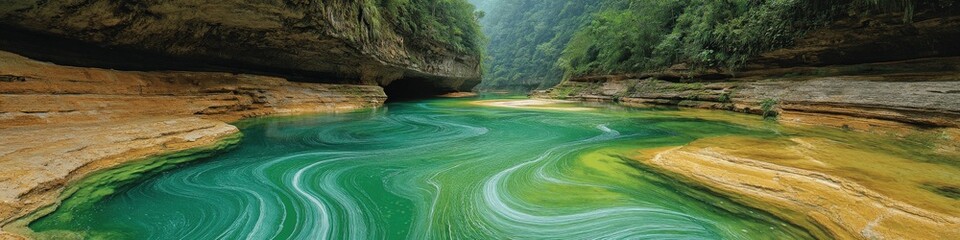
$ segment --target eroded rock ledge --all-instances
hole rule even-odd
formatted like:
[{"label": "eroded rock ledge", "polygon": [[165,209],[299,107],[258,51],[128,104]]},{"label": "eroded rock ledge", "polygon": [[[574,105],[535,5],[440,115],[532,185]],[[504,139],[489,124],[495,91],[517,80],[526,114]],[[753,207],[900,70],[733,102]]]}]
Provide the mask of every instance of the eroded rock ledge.
[{"label": "eroded rock ledge", "polygon": [[[422,85],[439,92],[467,91],[480,82],[479,54],[458,52],[446,44],[404,38],[403,33],[372,12],[378,10],[362,1],[291,1],[273,0],[263,1],[241,0],[207,1],[186,0],[164,1],[149,0],[132,2],[101,0],[64,1],[11,0],[0,6],[0,27],[24,30],[52,38],[75,40],[112,50],[140,52],[144,55],[169,57],[193,62],[190,67],[219,71],[224,68],[247,72],[254,70],[285,76],[302,75],[313,81],[387,86],[396,80],[412,79],[431,83]],[[35,49],[20,47],[8,49],[35,59],[73,61],[67,64],[86,66],[79,59],[44,50],[70,48],[59,41]],[[124,60],[150,65],[149,59],[133,57]],[[127,62],[116,63],[102,62],[98,67],[110,67]],[[9,34],[6,40],[16,42],[18,35]],[[97,58],[102,56],[91,55],[84,58]]]},{"label": "eroded rock ledge", "polygon": [[[381,106],[387,97],[379,86],[302,83],[289,82],[281,78],[239,74],[208,72],[139,72],[62,66],[35,61],[12,53],[0,52],[0,160],[0,226],[5,228],[13,221],[41,208],[55,203],[66,186],[94,172],[152,156],[219,144],[225,139],[237,137],[238,129],[228,123],[242,118],[269,115],[351,111],[359,109]],[[0,230],[0,239],[16,237]]]},{"label": "eroded rock ledge", "polygon": [[[844,144],[813,138],[794,138],[790,144],[766,143],[762,140],[722,137],[697,140],[687,146],[648,150],[636,158],[646,165],[656,168],[688,183],[702,186],[730,197],[739,202],[762,209],[805,228],[818,238],[825,239],[954,239],[960,237],[960,218],[957,214],[956,199],[950,199],[914,188],[904,192],[902,187],[920,183],[915,178],[924,174],[937,174],[936,165],[914,162],[906,167],[916,166],[917,170],[888,170],[894,175],[885,175],[870,169],[869,164],[856,161],[878,161],[874,164],[890,164],[889,168],[900,167],[901,162],[873,159],[868,151],[856,153],[864,159],[840,159],[851,156],[836,156],[835,148]],[[742,149],[737,143],[753,143],[750,150]],[[874,186],[893,185],[888,189],[876,190]],[[888,183],[899,174],[903,176],[895,183]]]},{"label": "eroded rock ledge", "polygon": [[[736,111],[761,115],[765,110],[780,115],[781,121],[854,128],[863,130],[870,127],[877,120],[927,126],[960,127],[960,57],[911,60],[899,62],[871,63],[845,66],[782,69],[770,70],[782,74],[774,76],[737,78],[717,80],[663,80],[655,78],[631,78],[627,76],[608,76],[603,78],[573,79],[550,90],[532,93],[534,97],[607,102],[617,102],[636,105],[661,105]],[[859,74],[851,72],[871,68],[879,73],[900,68],[900,72]],[[919,72],[904,71],[904,69],[933,67],[943,70],[931,70]],[[765,101],[770,103],[770,109],[762,108]]]},{"label": "eroded rock ledge", "polygon": [[[532,93],[534,97],[561,98],[589,101],[614,101],[633,104],[648,104],[730,110],[758,114],[774,111],[784,116],[783,120],[850,127],[869,127],[869,119],[877,119],[917,125],[960,127],[960,47],[955,43],[960,40],[960,16],[919,14],[915,22],[905,23],[895,16],[842,19],[810,32],[791,46],[761,54],[748,61],[742,70],[734,72],[722,69],[691,69],[682,63],[661,71],[575,77],[549,90]],[[768,109],[762,109],[765,101]]]},{"label": "eroded rock ledge", "polygon": [[386,98],[382,88],[376,86],[303,83],[289,82],[282,78],[240,74],[201,72],[138,72],[61,66],[32,60],[8,52],[0,52],[0,99],[0,124],[7,127],[43,124],[72,123],[135,119],[152,116],[197,116],[226,121],[230,121],[245,117],[274,114],[345,111],[382,105]]},{"label": "eroded rock ledge", "polygon": [[[622,103],[628,105],[683,107],[726,110],[762,115],[776,114],[782,126],[823,125],[843,128],[825,128],[844,136],[856,133],[867,133],[906,138],[919,128],[943,130],[936,138],[953,143],[932,149],[937,154],[948,154],[948,166],[935,164],[926,155],[887,159],[871,152],[886,150],[884,146],[858,145],[836,140],[791,138],[789,142],[771,143],[771,139],[741,139],[730,137],[701,139],[685,146],[644,151],[636,159],[677,179],[718,192],[739,202],[765,210],[807,229],[819,238],[830,239],[954,239],[960,237],[959,201],[954,197],[940,196],[923,189],[957,183],[956,173],[940,174],[945,171],[955,171],[957,130],[960,125],[960,60],[957,42],[960,38],[960,16],[926,16],[911,24],[888,18],[846,20],[812,32],[795,46],[765,53],[749,62],[743,71],[731,73],[714,69],[696,73],[681,64],[659,72],[574,77],[551,89],[532,93],[533,97]],[[920,139],[919,143],[930,144],[930,139]],[[957,187],[946,187],[948,193]]]}]

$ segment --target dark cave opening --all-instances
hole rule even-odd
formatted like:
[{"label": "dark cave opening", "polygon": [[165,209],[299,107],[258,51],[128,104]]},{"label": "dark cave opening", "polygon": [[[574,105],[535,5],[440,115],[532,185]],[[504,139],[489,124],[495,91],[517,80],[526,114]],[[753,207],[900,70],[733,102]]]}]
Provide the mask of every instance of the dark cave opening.
[{"label": "dark cave opening", "polygon": [[387,102],[408,101],[435,97],[447,93],[454,92],[456,91],[448,87],[439,86],[436,84],[443,81],[421,77],[407,77],[390,82],[389,84],[383,87],[385,92],[388,97]]}]

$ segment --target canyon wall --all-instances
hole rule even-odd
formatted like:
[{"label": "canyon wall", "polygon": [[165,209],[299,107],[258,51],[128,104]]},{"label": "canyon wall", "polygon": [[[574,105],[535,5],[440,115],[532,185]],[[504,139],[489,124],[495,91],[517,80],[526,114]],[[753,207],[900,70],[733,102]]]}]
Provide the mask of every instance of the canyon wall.
[{"label": "canyon wall", "polygon": [[[454,48],[453,44],[409,37],[410,33],[398,28],[385,17],[387,13],[376,3],[368,1],[266,1],[232,0],[224,1],[166,0],[134,1],[82,0],[60,1],[12,0],[0,5],[0,26],[6,30],[5,49],[36,59],[80,66],[119,68],[131,67],[136,69],[178,66],[187,70],[204,70],[257,73],[261,72],[302,81],[376,85],[387,86],[400,79],[403,84],[415,84],[428,94],[468,90],[479,83],[479,53]],[[108,59],[109,54],[86,54],[80,58],[62,53],[77,45],[69,41],[100,47],[110,51],[135,54],[127,57]],[[38,39],[45,41],[41,46],[22,46],[38,43]],[[169,58],[166,62],[156,59]]]},{"label": "canyon wall", "polygon": [[[13,221],[59,201],[61,194],[70,184],[98,171],[157,156],[196,149],[208,149],[196,154],[223,149],[239,140],[239,129],[227,123],[244,118],[271,115],[344,112],[381,106],[387,97],[379,86],[291,82],[281,78],[257,75],[209,72],[159,71],[123,71],[95,68],[64,66],[33,60],[16,54],[0,51],[0,162],[0,224],[5,231]],[[0,238],[13,236],[0,230]]]},{"label": "canyon wall", "polygon": [[611,101],[631,104],[660,105],[730,110],[765,115],[778,115],[784,122],[804,122],[854,128],[864,128],[877,123],[869,120],[876,119],[918,125],[956,127],[960,126],[960,56],[960,16],[918,16],[915,22],[904,23],[899,16],[887,15],[873,18],[844,19],[810,32],[793,46],[764,53],[750,60],[742,70],[734,72],[719,69],[691,70],[682,63],[661,71],[629,74],[586,76],[572,78],[551,89],[532,93],[534,97],[559,98],[592,101]]}]

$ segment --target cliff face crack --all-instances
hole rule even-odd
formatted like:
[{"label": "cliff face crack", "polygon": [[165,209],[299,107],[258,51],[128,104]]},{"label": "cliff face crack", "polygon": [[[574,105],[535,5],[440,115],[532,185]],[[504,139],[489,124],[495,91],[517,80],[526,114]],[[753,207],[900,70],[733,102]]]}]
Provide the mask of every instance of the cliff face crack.
[{"label": "cliff face crack", "polygon": [[26,78],[22,76],[8,75],[0,75],[0,82],[25,82],[26,80]]}]

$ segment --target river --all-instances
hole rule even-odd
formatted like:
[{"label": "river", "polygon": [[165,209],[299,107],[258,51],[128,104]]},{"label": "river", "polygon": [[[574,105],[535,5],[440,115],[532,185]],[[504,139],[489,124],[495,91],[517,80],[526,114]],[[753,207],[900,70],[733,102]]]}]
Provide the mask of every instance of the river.
[{"label": "river", "polygon": [[703,189],[686,186],[663,176],[630,159],[637,149],[681,145],[704,137],[732,135],[763,137],[777,135],[775,130],[691,117],[667,117],[660,113],[673,110],[632,109],[609,106],[571,107],[571,112],[559,108],[538,110],[475,105],[472,99],[434,99],[409,102],[390,103],[382,108],[352,113],[263,118],[239,122],[244,137],[233,150],[207,159],[181,165],[125,185],[82,207],[62,208],[30,224],[33,231],[61,236],[120,239],[437,239],[561,238],[566,239],[611,238],[775,239],[811,238],[805,231],[761,211],[739,205]]}]

